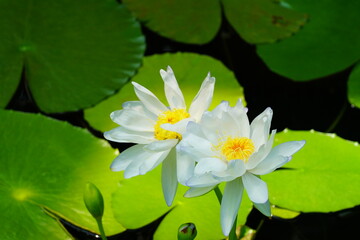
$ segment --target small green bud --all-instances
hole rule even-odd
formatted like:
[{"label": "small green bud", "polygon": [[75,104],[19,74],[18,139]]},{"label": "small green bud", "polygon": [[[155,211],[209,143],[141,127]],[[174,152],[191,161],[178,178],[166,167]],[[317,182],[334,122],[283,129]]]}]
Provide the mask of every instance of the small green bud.
[{"label": "small green bud", "polygon": [[98,188],[93,184],[89,182],[89,183],[86,184],[84,194],[84,202],[88,210],[95,219],[99,220],[102,218],[104,210],[104,203],[102,195]]},{"label": "small green bud", "polygon": [[192,240],[196,238],[197,232],[195,224],[191,223],[184,223],[179,227],[178,234],[178,240]]}]

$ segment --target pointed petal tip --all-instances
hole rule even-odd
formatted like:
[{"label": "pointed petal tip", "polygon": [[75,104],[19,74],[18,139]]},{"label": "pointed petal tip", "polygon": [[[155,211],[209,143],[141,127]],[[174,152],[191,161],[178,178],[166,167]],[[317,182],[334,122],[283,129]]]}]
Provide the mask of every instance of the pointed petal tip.
[{"label": "pointed petal tip", "polygon": [[204,81],[206,81],[210,83],[211,84],[213,84],[215,82],[216,78],[212,76],[211,77],[211,73],[209,71]]},{"label": "pointed petal tip", "polygon": [[131,84],[134,86],[140,85],[139,84],[133,81],[131,81]]},{"label": "pointed petal tip", "polygon": [[168,65],[166,68],[166,70],[162,69],[160,69],[160,74],[162,77],[167,74],[173,74],[173,72],[172,68]]},{"label": "pointed petal tip", "polygon": [[172,204],[172,202],[167,202],[166,200],[166,204],[169,208]]},{"label": "pointed petal tip", "polygon": [[184,193],[183,197],[187,198],[191,198],[191,196],[189,196],[188,191]]},{"label": "pointed petal tip", "polygon": [[118,165],[116,159],[111,163],[110,168],[110,170],[115,172],[120,171],[118,167],[116,166]]},{"label": "pointed petal tip", "polygon": [[228,237],[231,229],[231,227],[226,226],[222,226],[222,231],[224,235],[224,236]]},{"label": "pointed petal tip", "polygon": [[111,141],[111,138],[109,136],[109,131],[107,131],[103,133],[104,138],[110,141]]},{"label": "pointed petal tip", "polygon": [[167,206],[170,207],[173,203],[175,197],[176,191],[175,194],[167,194],[167,196],[164,192],[164,198]]},{"label": "pointed petal tip", "polygon": [[110,166],[110,170],[114,172],[116,172],[121,171],[116,168],[117,167]]},{"label": "pointed petal tip", "polygon": [[166,72],[166,71],[162,69],[159,70],[161,71],[159,71],[161,76],[162,76],[167,73]]},{"label": "pointed petal tip", "polygon": [[175,196],[176,195],[172,196],[166,195],[164,192],[164,198],[167,206],[170,207],[173,203]]}]

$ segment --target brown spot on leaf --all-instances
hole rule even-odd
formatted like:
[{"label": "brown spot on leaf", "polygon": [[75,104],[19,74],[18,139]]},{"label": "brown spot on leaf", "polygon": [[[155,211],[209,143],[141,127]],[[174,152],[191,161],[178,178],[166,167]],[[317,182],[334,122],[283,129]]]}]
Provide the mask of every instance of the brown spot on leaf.
[{"label": "brown spot on leaf", "polygon": [[284,27],[288,25],[289,25],[289,21],[287,20],[282,16],[272,16],[272,24],[276,26],[279,26]]}]

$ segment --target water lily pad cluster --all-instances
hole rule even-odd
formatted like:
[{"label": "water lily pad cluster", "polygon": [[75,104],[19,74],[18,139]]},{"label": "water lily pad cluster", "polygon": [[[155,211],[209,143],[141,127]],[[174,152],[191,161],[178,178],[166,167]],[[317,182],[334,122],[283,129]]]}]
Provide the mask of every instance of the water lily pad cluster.
[{"label": "water lily pad cluster", "polygon": [[[154,240],[176,239],[179,226],[189,221],[196,224],[199,239],[222,239],[219,218],[219,205],[214,194],[189,199],[182,197],[188,188],[180,186],[172,206],[167,207],[162,194],[159,168],[136,178],[124,179],[121,173],[114,173],[109,168],[112,161],[119,153],[107,141],[85,129],[48,117],[76,111],[83,114],[87,129],[103,132],[116,127],[109,117],[110,113],[120,109],[122,102],[136,100],[131,81],[144,85],[157,94],[160,100],[164,100],[163,85],[159,71],[171,65],[187,102],[190,103],[208,72],[217,79],[211,110],[224,99],[233,104],[240,98],[245,102],[246,92],[230,64],[225,66],[223,62],[210,56],[187,52],[177,53],[159,53],[145,56],[146,43],[142,28],[149,29],[166,38],[193,46],[204,45],[221,36],[223,20],[248,44],[254,45],[256,53],[273,73],[298,82],[311,81],[344,71],[349,71],[348,101],[358,109],[360,104],[360,33],[355,26],[359,26],[360,1],[339,2],[335,0],[303,1],[237,0],[151,0],[124,0],[120,3],[110,0],[62,0],[56,1],[36,0],[0,0],[0,132],[0,164],[0,216],[2,239],[8,240],[39,239],[74,239],[61,223],[61,219],[90,235],[98,234],[98,227],[83,203],[83,191],[86,184],[91,181],[100,189],[104,197],[105,210],[103,220],[105,231],[109,236],[121,233],[127,229],[138,229],[164,216],[154,234]],[[288,141],[306,139],[306,145],[284,168],[263,177],[268,185],[274,215],[286,218],[296,217],[300,212],[331,212],[359,205],[360,151],[358,143],[346,140],[336,135],[307,130],[301,131],[284,130],[276,135],[275,145]],[[24,89],[35,103],[38,113],[27,113],[10,110],[9,105],[20,87]],[[246,224],[247,218],[253,207],[251,201],[245,196],[239,211],[238,224]]]}]

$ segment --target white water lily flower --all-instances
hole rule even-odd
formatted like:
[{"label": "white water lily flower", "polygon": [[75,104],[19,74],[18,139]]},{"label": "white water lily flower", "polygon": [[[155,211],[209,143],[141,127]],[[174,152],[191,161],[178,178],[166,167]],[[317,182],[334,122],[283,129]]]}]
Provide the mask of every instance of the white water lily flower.
[{"label": "white water lily flower", "polygon": [[295,141],[283,143],[273,148],[272,147],[276,131],[274,129],[269,137],[270,126],[273,113],[269,107],[249,124],[246,110],[239,99],[235,107],[230,107],[228,102],[224,101],[212,111],[205,113],[199,123],[189,123],[186,131],[181,142],[177,147],[178,157],[178,169],[183,169],[177,173],[179,182],[191,188],[186,192],[185,197],[192,197],[199,196],[208,192],[222,182],[226,182],[221,205],[221,221],[223,233],[227,236],[230,231],[238,212],[244,187],[250,199],[259,210],[267,216],[271,216],[270,205],[268,199],[268,191],[266,183],[260,179],[259,175],[267,174],[282,166],[290,160],[292,155],[303,147],[306,141]]},{"label": "white water lily flower", "polygon": [[182,135],[185,131],[187,123],[191,121],[199,121],[202,115],[207,109],[211,102],[214,89],[215,79],[208,74],[203,82],[199,91],[191,103],[189,110],[186,107],[184,98],[171,68],[168,66],[167,71],[161,70],[159,71],[164,82],[165,94],[170,107],[165,106],[154,94],[144,87],[139,84],[132,82],[136,94],[140,101],[132,101],[126,102],[122,105],[123,109],[111,113],[111,119],[121,126],[104,133],[104,137],[110,141],[119,142],[129,142],[138,144],[123,151],[111,164],[111,170],[116,171],[120,171],[125,170],[124,177],[129,178],[146,173],[162,163],[162,183],[163,191],[166,202],[169,207],[172,203],[177,189],[176,160],[176,154],[175,147],[181,139]]}]

